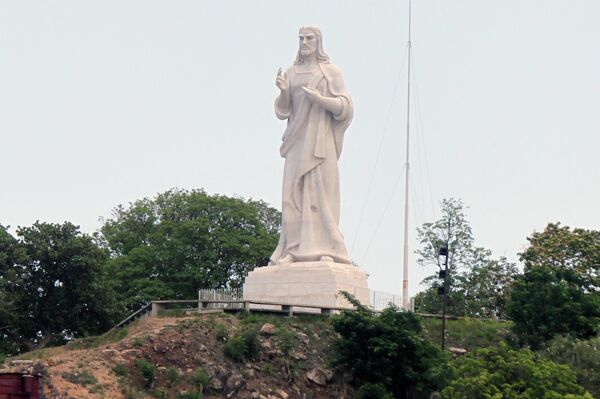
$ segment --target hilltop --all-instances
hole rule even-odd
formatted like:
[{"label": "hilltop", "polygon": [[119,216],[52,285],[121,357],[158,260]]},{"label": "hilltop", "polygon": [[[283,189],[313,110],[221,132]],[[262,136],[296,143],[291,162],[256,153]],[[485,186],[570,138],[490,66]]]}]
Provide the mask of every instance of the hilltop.
[{"label": "hilltop", "polygon": [[[254,398],[258,399],[327,398],[351,398],[354,390],[347,382],[348,376],[329,368],[329,350],[335,335],[329,319],[318,316],[298,316],[291,318],[263,314],[235,315],[220,313],[196,316],[148,318],[135,323],[128,328],[112,330],[101,336],[76,340],[63,347],[49,348],[27,353],[16,358],[6,360],[4,368],[24,370],[44,376],[45,393],[49,399],[109,398],[118,399],[155,398]],[[449,320],[448,346],[459,346],[468,350],[491,345],[505,338],[508,333],[508,323],[471,320]],[[438,343],[440,320],[425,319],[428,339]],[[256,345],[247,354],[235,344],[243,339]]]}]

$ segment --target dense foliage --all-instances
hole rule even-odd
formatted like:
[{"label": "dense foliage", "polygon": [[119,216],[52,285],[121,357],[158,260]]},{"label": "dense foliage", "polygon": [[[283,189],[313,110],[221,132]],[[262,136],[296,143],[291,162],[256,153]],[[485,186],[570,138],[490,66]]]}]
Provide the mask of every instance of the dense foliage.
[{"label": "dense foliage", "polygon": [[479,399],[483,398],[498,399],[510,398],[531,399],[593,399],[593,396],[577,383],[575,374],[568,366],[560,365],[544,359],[527,349],[511,350],[505,343],[496,348],[479,349],[455,361],[453,368],[453,378],[451,382],[442,392],[442,396],[446,399]]},{"label": "dense foliage", "polygon": [[540,352],[543,356],[557,363],[569,365],[576,373],[578,383],[591,392],[596,398],[600,398],[600,337],[596,337],[586,340],[582,340],[566,336],[558,336],[548,343],[548,346],[544,350]]},{"label": "dense foliage", "polygon": [[[448,248],[448,277],[447,310],[449,314],[473,317],[505,317],[506,306],[512,282],[517,273],[516,266],[505,258],[493,259],[489,250],[475,246],[472,229],[465,215],[465,206],[462,201],[454,199],[443,199],[441,205],[441,218],[434,222],[426,223],[416,230],[421,246],[416,252],[419,257],[418,262],[422,265],[437,265],[439,249],[444,246]],[[430,287],[415,297],[415,307],[417,311],[427,313],[442,313],[442,301],[437,288],[443,286],[443,279],[439,279],[437,272],[423,281]],[[444,262],[444,257],[440,257],[440,262]]]},{"label": "dense foliage", "polygon": [[[441,351],[424,338],[424,332],[419,318],[412,313],[402,311],[393,306],[386,308],[381,314],[377,314],[357,303],[359,309],[354,312],[344,312],[333,320],[333,328],[340,336],[334,345],[334,364],[351,373],[353,382],[357,386],[368,384],[380,384],[396,398],[407,399],[417,392],[426,394],[436,390],[444,384],[447,359]],[[363,390],[375,390],[376,388],[369,386]]]},{"label": "dense foliage", "polygon": [[6,229],[2,229],[2,262],[0,294],[10,299],[0,317],[2,321],[3,346],[10,345],[9,352],[45,346],[50,343],[61,343],[70,337],[105,332],[111,325],[111,301],[103,267],[107,258],[107,253],[96,245],[92,237],[81,233],[78,227],[66,222],[62,224],[53,224],[36,222],[33,226],[17,229],[18,240],[9,235]]},{"label": "dense foliage", "polygon": [[0,353],[14,354],[24,350],[62,343],[71,338],[103,332],[147,301],[159,299],[194,299],[199,288],[240,287],[247,272],[257,266],[266,265],[277,243],[280,219],[280,213],[263,202],[208,194],[200,190],[171,190],[150,199],[136,201],[127,207],[119,206],[114,210],[112,218],[105,220],[100,233],[94,237],[81,233],[78,227],[68,222],[62,224],[36,223],[29,227],[18,228],[14,237],[5,227],[0,225]]},{"label": "dense foliage", "polygon": [[582,338],[587,338],[595,335],[600,325],[600,301],[598,273],[600,272],[600,233],[581,229],[570,230],[557,224],[549,224],[543,232],[534,234],[529,238],[530,246],[520,255],[525,267],[524,272],[516,281],[513,287],[508,309],[508,313],[514,322],[514,331],[519,336],[521,343],[536,349],[543,343],[560,334],[567,334]]},{"label": "dense foliage", "polygon": [[246,274],[255,267],[267,264],[277,243],[280,217],[279,212],[262,202],[209,194],[199,190],[172,190],[158,195],[152,199],[145,198],[134,202],[127,207],[119,206],[114,210],[112,218],[105,220],[101,230],[106,247],[110,249],[111,259],[106,266],[111,276],[111,283],[124,314],[135,310],[146,301],[160,299],[186,299],[195,298],[199,288],[237,287],[241,285]]}]

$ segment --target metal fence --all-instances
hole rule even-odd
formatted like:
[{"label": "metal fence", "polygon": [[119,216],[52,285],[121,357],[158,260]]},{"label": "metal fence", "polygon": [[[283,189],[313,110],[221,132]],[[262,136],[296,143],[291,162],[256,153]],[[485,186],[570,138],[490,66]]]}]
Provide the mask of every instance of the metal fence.
[{"label": "metal fence", "polygon": [[[219,289],[203,289],[199,290],[199,300],[239,300],[243,299],[243,288],[221,288]],[[370,307],[375,310],[383,310],[391,304],[401,307],[402,305],[402,299],[401,295],[378,291],[370,290]],[[214,308],[240,308],[244,306],[241,304],[210,304],[209,307]],[[414,311],[414,305],[413,298],[411,298],[409,310]]]}]

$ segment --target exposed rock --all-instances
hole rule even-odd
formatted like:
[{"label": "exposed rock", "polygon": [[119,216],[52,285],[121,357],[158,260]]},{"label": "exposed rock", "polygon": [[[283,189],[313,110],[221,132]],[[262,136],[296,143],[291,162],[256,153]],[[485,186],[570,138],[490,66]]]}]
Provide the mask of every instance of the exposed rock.
[{"label": "exposed rock", "polygon": [[119,351],[115,349],[105,349],[101,351],[103,352],[102,353],[106,355],[111,357],[115,357],[119,355]]},{"label": "exposed rock", "polygon": [[305,344],[309,344],[310,339],[309,338],[307,334],[301,332],[297,332],[296,335],[299,340]]},{"label": "exposed rock", "polygon": [[13,366],[29,366],[33,364],[33,360],[12,360],[8,363]]},{"label": "exposed rock", "polygon": [[228,394],[227,395],[228,397],[232,397],[234,393],[238,392],[239,390],[245,386],[245,380],[241,374],[235,373],[228,377],[225,385],[225,389]]},{"label": "exposed rock", "polygon": [[260,342],[260,344],[263,350],[268,351],[272,349],[272,345],[270,340],[264,340]]},{"label": "exposed rock", "polygon": [[275,332],[276,327],[273,324],[269,323],[265,323],[261,328],[259,332],[262,335],[273,335]]},{"label": "exposed rock", "polygon": [[217,378],[212,378],[209,383],[208,387],[213,390],[217,391],[221,391],[223,388],[223,383]]},{"label": "exposed rock", "polygon": [[308,380],[320,386],[324,386],[331,380],[333,376],[333,372],[330,370],[318,367],[316,367],[307,372],[306,376]]},{"label": "exposed rock", "polygon": [[294,352],[293,355],[292,355],[295,360],[306,360],[307,358],[306,354],[305,354],[301,352]]},{"label": "exposed rock", "polygon": [[142,351],[138,349],[126,349],[121,352],[121,355],[124,356],[139,357],[142,355]]},{"label": "exposed rock", "polygon": [[455,347],[448,347],[448,350],[454,355],[460,356],[466,354],[467,352],[467,350],[463,348]]}]

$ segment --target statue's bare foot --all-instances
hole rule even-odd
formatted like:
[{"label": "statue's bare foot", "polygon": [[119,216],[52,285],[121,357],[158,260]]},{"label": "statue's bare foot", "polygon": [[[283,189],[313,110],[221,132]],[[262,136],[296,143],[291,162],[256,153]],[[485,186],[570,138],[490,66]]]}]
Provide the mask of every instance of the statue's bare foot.
[{"label": "statue's bare foot", "polygon": [[325,262],[334,262],[334,259],[330,256],[321,256],[320,261]]},{"label": "statue's bare foot", "polygon": [[294,259],[292,255],[288,254],[278,260],[277,262],[278,266],[279,264],[292,263],[294,262]]}]

